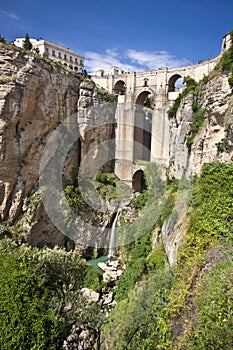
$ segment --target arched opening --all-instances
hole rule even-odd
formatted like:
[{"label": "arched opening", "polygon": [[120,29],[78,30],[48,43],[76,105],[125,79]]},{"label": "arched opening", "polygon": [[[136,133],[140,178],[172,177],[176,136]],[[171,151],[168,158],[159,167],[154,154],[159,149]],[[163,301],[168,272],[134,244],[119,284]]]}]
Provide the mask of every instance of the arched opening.
[{"label": "arched opening", "polygon": [[125,95],[126,88],[125,83],[124,81],[120,80],[116,82],[113,89],[113,93],[119,95]]},{"label": "arched opening", "polygon": [[144,87],[147,87],[148,85],[148,79],[146,77],[144,80]]},{"label": "arched opening", "polygon": [[183,87],[183,81],[182,77],[178,74],[173,75],[169,80],[168,85],[168,92],[176,92],[182,89]]},{"label": "arched opening", "polygon": [[71,65],[69,65],[69,68],[73,70],[73,66]]},{"label": "arched opening", "polygon": [[133,176],[132,183],[133,190],[136,192],[141,192],[146,189],[146,184],[143,171],[142,170],[137,170]]},{"label": "arched opening", "polygon": [[144,91],[139,94],[136,100],[135,110],[134,123],[134,160],[143,160],[150,161],[151,145],[151,134],[153,109],[153,95],[148,91]]}]

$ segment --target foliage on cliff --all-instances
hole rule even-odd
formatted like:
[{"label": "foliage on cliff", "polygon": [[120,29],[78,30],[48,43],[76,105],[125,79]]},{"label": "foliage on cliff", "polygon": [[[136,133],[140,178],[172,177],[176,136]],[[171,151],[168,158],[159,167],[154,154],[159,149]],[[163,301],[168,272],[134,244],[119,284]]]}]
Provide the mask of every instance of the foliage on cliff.
[{"label": "foliage on cliff", "polygon": [[[146,235],[137,242],[131,245],[126,266],[126,271],[117,285],[116,294],[120,296],[120,300],[109,318],[109,323],[102,327],[103,349],[109,348],[118,350],[129,349],[162,349],[166,350],[183,349],[197,350],[210,349],[232,349],[232,329],[233,297],[232,291],[233,275],[233,240],[232,236],[233,216],[233,192],[232,188],[233,174],[233,164],[212,163],[204,166],[201,176],[195,180],[191,203],[191,208],[188,214],[189,222],[187,234],[179,251],[178,261],[177,265],[172,271],[167,268],[166,260],[158,246],[152,250],[150,234]],[[153,252],[157,259],[157,263],[149,266],[148,263]],[[136,272],[141,276],[133,279]],[[127,292],[123,290],[127,287]]]},{"label": "foliage on cliff", "polygon": [[62,249],[53,249],[45,248],[41,250],[32,248],[26,245],[17,246],[11,239],[6,238],[0,241],[0,284],[1,288],[0,299],[0,325],[1,331],[0,338],[1,350],[15,349],[61,349],[61,345],[63,341],[68,335],[72,325],[75,323],[83,326],[95,328],[100,319],[99,304],[88,304],[82,296],[79,289],[94,280],[90,274],[91,267],[83,260],[79,259],[75,252],[67,252]]}]

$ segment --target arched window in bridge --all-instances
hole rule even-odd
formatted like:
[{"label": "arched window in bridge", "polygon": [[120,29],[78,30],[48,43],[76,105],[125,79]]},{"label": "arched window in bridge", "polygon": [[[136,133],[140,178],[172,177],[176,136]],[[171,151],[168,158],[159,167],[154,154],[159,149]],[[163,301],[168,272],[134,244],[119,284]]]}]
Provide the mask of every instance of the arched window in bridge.
[{"label": "arched window in bridge", "polygon": [[124,81],[120,80],[116,82],[113,89],[113,93],[117,95],[125,95],[126,88],[125,83]]},{"label": "arched window in bridge", "polygon": [[181,76],[182,75],[176,74],[171,77],[170,78],[168,82],[168,92],[172,92],[179,91],[183,88],[183,80]]},{"label": "arched window in bridge", "polygon": [[144,80],[144,87],[147,87],[148,85],[148,79],[146,77]]},{"label": "arched window in bridge", "polygon": [[152,124],[153,106],[152,102],[154,98],[152,94],[148,91],[142,91],[138,96],[136,100],[134,111],[135,115],[134,116],[134,148],[133,153],[134,161],[139,160],[143,160],[150,161],[151,147],[151,132]]},{"label": "arched window in bridge", "polygon": [[137,170],[133,176],[132,183],[133,190],[136,192],[141,192],[146,189],[146,184],[143,171],[142,170]]}]

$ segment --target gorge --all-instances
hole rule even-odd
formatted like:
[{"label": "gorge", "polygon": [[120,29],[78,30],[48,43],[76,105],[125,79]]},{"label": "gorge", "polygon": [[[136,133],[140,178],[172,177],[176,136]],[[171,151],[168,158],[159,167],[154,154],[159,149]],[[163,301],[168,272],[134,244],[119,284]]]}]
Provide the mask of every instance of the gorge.
[{"label": "gorge", "polygon": [[[229,46],[207,74],[197,81],[186,75],[186,87],[161,110],[158,100],[156,107],[144,105],[149,89],[144,85],[142,103],[135,113],[123,103],[124,95],[105,90],[90,78],[75,74],[54,62],[35,54],[15,47],[8,43],[0,43],[0,233],[1,241],[0,252],[2,285],[6,285],[0,301],[2,316],[0,324],[5,331],[0,337],[2,350],[17,349],[20,342],[23,348],[67,349],[168,349],[230,349],[232,345],[232,264],[233,244],[232,240],[233,202],[232,182],[233,136],[233,99],[231,79],[233,72],[233,47]],[[141,121],[142,116],[146,116],[146,125],[150,124],[150,118],[157,118],[159,111],[166,122],[159,126],[155,123],[151,135],[161,141],[154,133],[166,129],[166,162],[162,156],[158,165],[151,161],[139,146],[141,141],[150,137],[147,127]],[[118,267],[113,266],[115,279],[103,280],[102,272],[85,261],[103,256],[118,257],[125,273],[120,273]],[[29,340],[20,329],[20,317],[25,313],[28,317],[26,328],[35,323]],[[65,234],[59,229],[46,208],[47,203],[69,233]],[[48,188],[40,188],[40,178],[49,166],[49,184]],[[100,294],[92,294],[96,301],[79,294],[82,287]],[[59,178],[55,167],[62,157],[66,158]],[[157,154],[162,148],[154,140],[148,150]],[[124,117],[138,119],[136,127],[133,122],[119,124]],[[57,190],[59,182],[65,190],[62,198]],[[49,145],[52,135],[57,135],[56,142]],[[134,103],[138,97],[139,90],[133,97],[128,95]],[[43,202],[43,190],[48,197],[48,203]],[[120,202],[122,209],[111,215]],[[65,124],[67,136],[59,132]],[[70,145],[64,153],[60,147],[64,145]],[[45,150],[50,146],[49,159]],[[145,156],[131,158],[132,154]],[[45,315],[42,322],[38,315]],[[12,305],[12,313],[7,305]]]}]

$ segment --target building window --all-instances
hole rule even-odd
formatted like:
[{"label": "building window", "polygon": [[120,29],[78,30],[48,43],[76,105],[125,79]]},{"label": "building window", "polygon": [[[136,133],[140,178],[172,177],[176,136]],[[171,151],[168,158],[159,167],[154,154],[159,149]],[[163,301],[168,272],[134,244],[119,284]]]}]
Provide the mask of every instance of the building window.
[{"label": "building window", "polygon": [[75,63],[78,64],[77,58],[75,58]]},{"label": "building window", "polygon": [[71,55],[70,58],[70,62],[73,62],[73,59]]},{"label": "building window", "polygon": [[52,50],[52,56],[57,56],[55,54],[55,50]]},{"label": "building window", "polygon": [[148,79],[146,77],[144,80],[144,87],[147,87],[148,85]]},{"label": "building window", "polygon": [[80,61],[80,65],[83,65],[83,61],[81,59]]},{"label": "building window", "polygon": [[68,55],[64,54],[64,60],[67,60],[67,56]]},{"label": "building window", "polygon": [[49,50],[46,46],[45,50],[47,54],[48,53],[49,55]]},{"label": "building window", "polygon": [[61,58],[61,52],[58,52],[58,57]]}]

